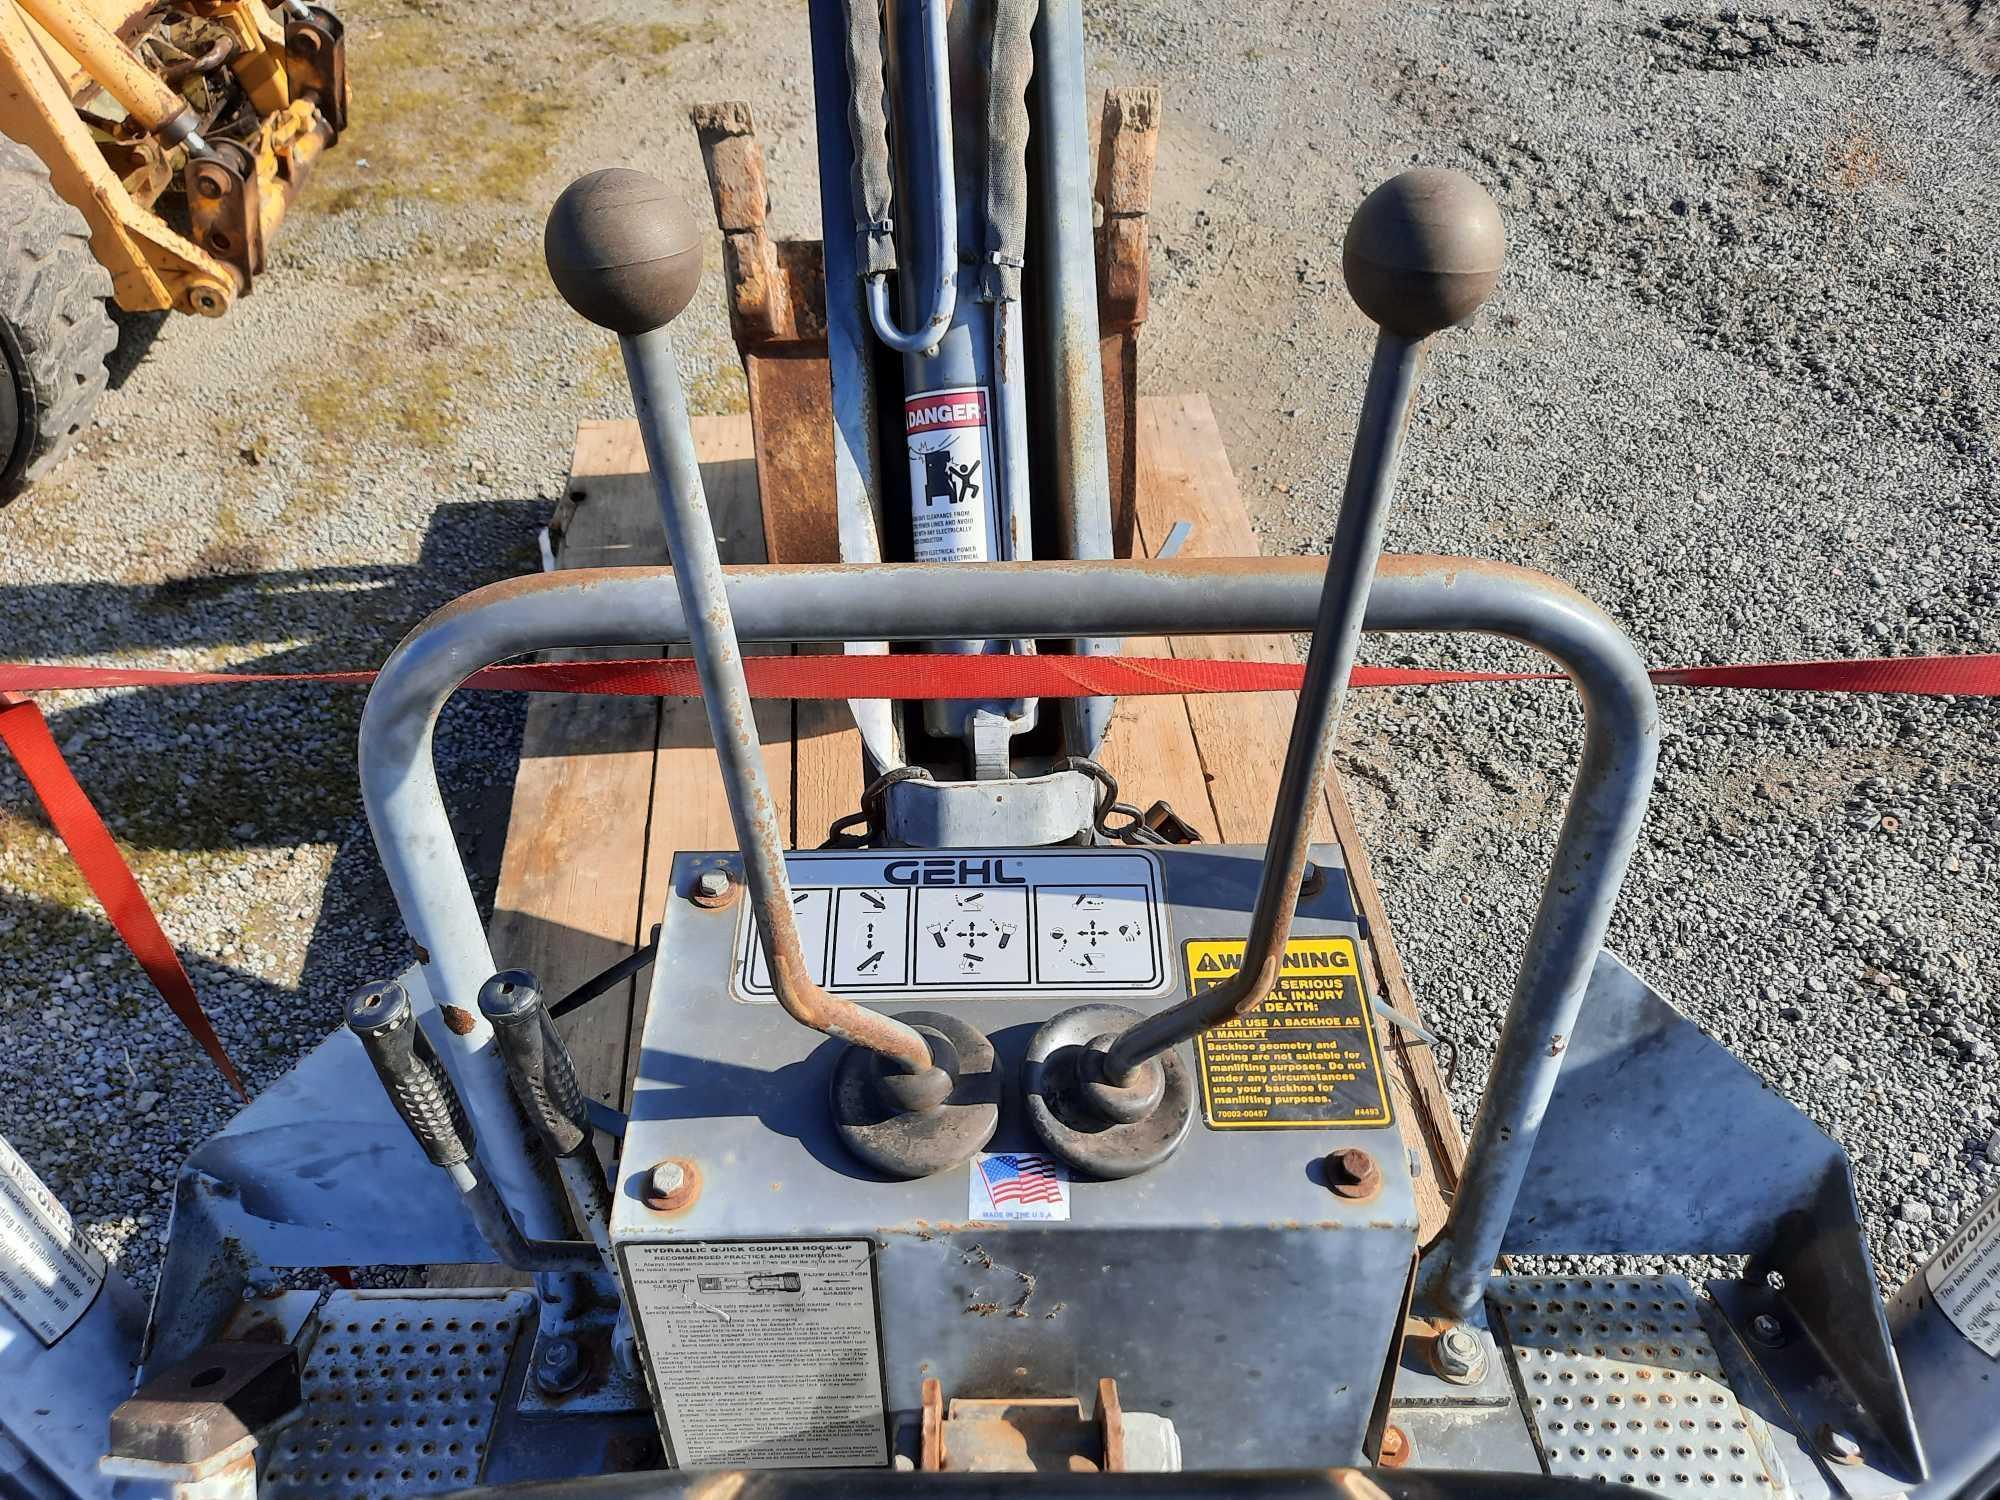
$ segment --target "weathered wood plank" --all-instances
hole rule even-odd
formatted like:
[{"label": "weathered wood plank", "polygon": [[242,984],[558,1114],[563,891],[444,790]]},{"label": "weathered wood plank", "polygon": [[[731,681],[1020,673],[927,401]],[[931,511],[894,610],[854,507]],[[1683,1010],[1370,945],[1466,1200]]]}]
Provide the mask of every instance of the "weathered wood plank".
[{"label": "weathered wood plank", "polygon": [[[1149,555],[1176,521],[1188,521],[1192,529],[1181,556],[1251,556],[1259,551],[1211,417],[1204,397],[1149,399],[1141,402],[1139,458],[1138,533]],[[1295,700],[1292,694],[1191,695],[1183,701],[1202,759],[1220,838],[1231,843],[1260,843],[1267,835]],[[1237,660],[1291,660],[1287,643],[1277,638],[1249,636],[1173,637],[1168,644],[1172,655]],[[1313,838],[1331,840],[1332,823],[1323,806],[1316,810]],[[1210,462],[1198,449],[1202,443],[1215,443],[1218,457]]]},{"label": "weathered wood plank", "polygon": [[[537,693],[529,703],[489,937],[497,964],[533,971],[551,999],[560,996],[630,952],[643,939],[639,901],[646,852],[641,836],[652,802],[654,753],[660,709],[655,699]],[[592,422],[579,427],[569,483],[556,518],[562,525],[558,562],[562,568],[612,566],[657,560],[661,549],[636,428],[630,423]],[[584,1086],[593,1096],[618,1106],[625,1072],[631,985],[622,999],[612,996],[566,1020],[563,1028]]]},{"label": "weathered wood plank", "polygon": [[[809,849],[820,846],[834,821],[858,811],[865,775],[861,737],[846,701],[801,700],[794,705],[794,847]],[[839,654],[838,645],[801,647],[801,654]]]}]

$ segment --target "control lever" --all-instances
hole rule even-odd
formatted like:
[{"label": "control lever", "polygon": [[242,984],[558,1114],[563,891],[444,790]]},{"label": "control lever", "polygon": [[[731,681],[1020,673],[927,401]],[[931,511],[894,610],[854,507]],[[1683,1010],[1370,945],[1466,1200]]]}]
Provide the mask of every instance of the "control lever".
[{"label": "control lever", "polygon": [[617,1270],[609,1239],[611,1196],[603,1168],[591,1145],[589,1110],[565,1042],[558,1033],[535,977],[522,969],[497,973],[480,989],[478,1007],[492,1027],[512,1091],[530,1125],[554,1159],[582,1225],[615,1276]]},{"label": "control lever", "polygon": [[1342,265],[1350,296],[1379,329],[1273,816],[1242,967],[1222,983],[1150,1017],[1118,1005],[1092,1004],[1061,1012],[1036,1031],[1026,1054],[1025,1088],[1031,1125],[1052,1152],[1079,1170],[1110,1178],[1129,1176],[1163,1162],[1185,1138],[1193,1121],[1194,1087],[1180,1045],[1261,1005],[1277,980],[1308,860],[1312,823],[1357,647],[1427,337],[1472,315],[1497,285],[1506,238],[1497,205],[1473,179],[1456,171],[1425,169],[1402,173],[1368,195],[1349,224]]},{"label": "control lever", "polygon": [[629,169],[588,173],[565,190],[551,212],[544,237],[548,269],[559,292],[580,316],[619,335],[634,405],[660,502],[673,573],[765,957],[779,1005],[799,1023],[850,1044],[837,1066],[833,1095],[837,1131],[858,1158],[892,1176],[915,1178],[964,1162],[988,1142],[998,1122],[999,1081],[990,1044],[977,1029],[952,1017],[918,1011],[896,1019],[827,994],[809,975],[792,909],[783,835],[769,787],[669,327],[688,304],[700,279],[701,237],[684,203],[653,178]]},{"label": "control lever", "polygon": [[600,1260],[587,1245],[526,1240],[490,1180],[478,1168],[473,1131],[452,1081],[418,1022],[405,985],[394,979],[358,988],[348,1000],[345,1018],[396,1109],[430,1162],[446,1171],[488,1244],[502,1263],[525,1272],[598,1270]]}]

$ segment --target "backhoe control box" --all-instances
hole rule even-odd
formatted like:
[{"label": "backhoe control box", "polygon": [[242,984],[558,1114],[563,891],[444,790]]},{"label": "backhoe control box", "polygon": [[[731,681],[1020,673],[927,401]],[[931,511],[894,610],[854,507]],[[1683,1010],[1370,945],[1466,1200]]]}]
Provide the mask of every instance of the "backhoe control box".
[{"label": "backhoe control box", "polygon": [[[677,857],[620,1165],[612,1232],[667,1453],[679,1467],[883,1466],[916,1453],[924,1382],[937,1379],[948,1398],[1083,1398],[1110,1376],[1125,1407],[1172,1420],[1190,1470],[1360,1463],[1377,1390],[1391,1354],[1417,1243],[1417,1212],[1364,981],[1365,951],[1337,849],[1318,847],[1278,987],[1261,1007],[1185,1048],[1198,1087],[1193,1129],[1165,1163],[1120,1181],[1081,1180],[1037,1144],[1023,1110],[1023,1053],[1039,1024],[1068,1007],[1106,1001],[1151,1014],[1239,967],[1263,850],[1199,847],[799,853],[788,858],[798,924],[812,976],[832,992],[896,1014],[907,1006],[956,1016],[991,1038],[1003,1080],[999,1132],[971,1162],[917,1181],[889,1181],[850,1157],[834,1131],[829,1086],[843,1045],[794,1023],[776,1003],[733,853]],[[700,875],[727,871],[734,900],[695,902]]]}]

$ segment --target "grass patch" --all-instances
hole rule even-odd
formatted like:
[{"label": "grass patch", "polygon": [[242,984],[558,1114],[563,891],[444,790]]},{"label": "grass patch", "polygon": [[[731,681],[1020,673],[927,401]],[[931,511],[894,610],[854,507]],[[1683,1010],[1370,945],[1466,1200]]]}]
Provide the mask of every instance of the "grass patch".
[{"label": "grass patch", "polygon": [[439,325],[413,321],[413,309],[363,322],[347,333],[325,371],[302,388],[297,405],[324,447],[333,448],[361,440],[385,440],[433,451],[446,448],[461,425],[456,407],[463,394],[484,390],[512,368],[505,346],[497,343],[460,344]]},{"label": "grass patch", "polygon": [[[541,59],[518,57],[495,41],[469,14],[447,18],[411,11],[349,32],[352,131],[319,168],[314,200],[328,214],[376,212],[405,199],[455,204],[528,202],[553,164],[555,141],[575,100],[602,94],[600,73],[613,68],[656,78],[676,51],[697,38],[697,31],[665,23],[554,25],[559,38]],[[548,59],[575,59],[555,78],[533,76],[527,69]]]},{"label": "grass patch", "polygon": [[701,415],[720,415],[748,412],[747,382],[739,365],[730,363],[695,376],[689,383],[687,396],[690,413]]}]

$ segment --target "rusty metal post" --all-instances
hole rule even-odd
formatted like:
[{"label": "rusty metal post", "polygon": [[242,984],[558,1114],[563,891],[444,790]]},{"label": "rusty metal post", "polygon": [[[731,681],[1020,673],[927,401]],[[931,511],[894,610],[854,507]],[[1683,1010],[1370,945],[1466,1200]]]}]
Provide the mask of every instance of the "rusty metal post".
[{"label": "rusty metal post", "polygon": [[747,103],[697,103],[689,112],[699,140],[717,223],[723,234],[722,272],[731,328],[745,370],[760,491],[767,560],[775,563],[840,561],[832,445],[834,416],[823,354],[827,340],[823,265],[818,241],[774,241],[767,229],[769,198],[763,155]]},{"label": "rusty metal post", "polygon": [[1136,497],[1138,332],[1147,315],[1149,291],[1148,218],[1156,157],[1161,98],[1157,85],[1107,89],[1101,117],[1097,165],[1096,200],[1102,217],[1095,236],[1107,468],[1109,474],[1114,555],[1132,557],[1136,541]]}]

